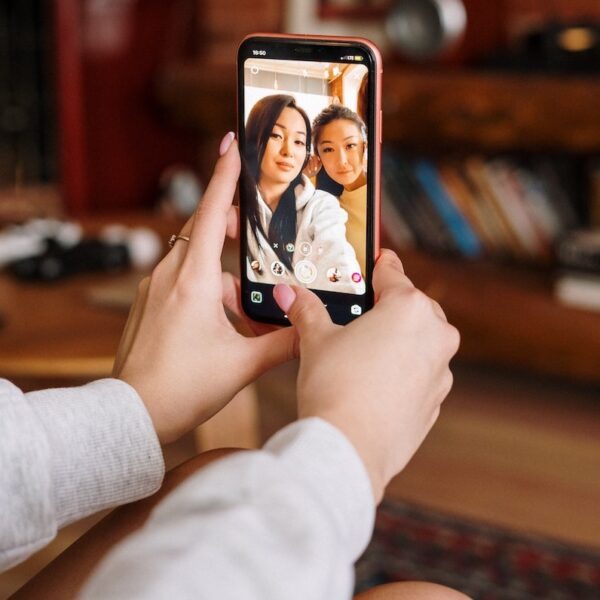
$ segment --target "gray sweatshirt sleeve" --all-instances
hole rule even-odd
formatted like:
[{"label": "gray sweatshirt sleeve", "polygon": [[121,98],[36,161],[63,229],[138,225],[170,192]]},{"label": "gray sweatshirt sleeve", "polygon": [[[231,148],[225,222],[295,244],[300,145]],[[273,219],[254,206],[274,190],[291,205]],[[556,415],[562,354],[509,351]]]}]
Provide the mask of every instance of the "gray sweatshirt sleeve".
[{"label": "gray sweatshirt sleeve", "polygon": [[274,600],[351,599],[354,577],[353,564],[365,548],[371,536],[374,518],[374,501],[367,472],[351,443],[335,428],[325,421],[314,418],[299,421],[285,428],[267,443],[262,451],[241,452],[216,462],[191,477],[157,506],[143,528],[115,548],[100,565],[82,593],[84,599],[143,600],[164,599]]},{"label": "gray sweatshirt sleeve", "polygon": [[114,379],[101,380],[81,387],[53,389],[25,394],[7,380],[0,380],[0,571],[20,562],[53,539],[58,528],[97,511],[145,497],[158,489],[164,474],[164,464],[159,443],[147,411],[135,391],[125,383]]}]

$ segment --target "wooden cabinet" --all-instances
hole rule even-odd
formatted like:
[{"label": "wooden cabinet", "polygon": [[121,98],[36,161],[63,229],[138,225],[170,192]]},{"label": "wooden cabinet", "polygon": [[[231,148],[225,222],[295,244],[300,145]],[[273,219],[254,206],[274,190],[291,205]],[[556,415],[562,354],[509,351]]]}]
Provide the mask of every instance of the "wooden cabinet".
[{"label": "wooden cabinet", "polygon": [[400,141],[405,145],[426,150],[479,150],[491,152],[508,151],[551,151],[581,153],[600,152],[600,77],[583,77],[472,71],[468,70],[426,71],[392,69],[384,71],[385,140]]}]

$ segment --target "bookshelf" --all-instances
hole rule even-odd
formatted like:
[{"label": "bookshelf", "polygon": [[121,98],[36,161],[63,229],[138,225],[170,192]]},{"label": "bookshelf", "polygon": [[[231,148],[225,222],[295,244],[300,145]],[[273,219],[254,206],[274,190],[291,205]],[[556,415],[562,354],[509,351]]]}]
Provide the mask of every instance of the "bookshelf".
[{"label": "bookshelf", "polygon": [[[588,157],[600,154],[600,114],[596,107],[600,91],[600,77],[471,70],[428,70],[391,68],[385,72],[384,101],[385,139],[399,143],[410,152],[436,156],[480,154],[488,155],[517,154],[524,156],[553,155],[569,156],[581,165]],[[405,266],[416,283],[439,301],[462,334],[461,357],[492,364],[498,364],[598,384],[600,376],[600,314],[564,307],[552,295],[555,270],[552,265],[500,264],[487,259],[474,261],[403,251]]]},{"label": "bookshelf", "polygon": [[[600,113],[597,109],[597,100],[600,96],[600,78],[460,70],[422,70],[391,65],[384,71],[384,140],[399,143],[417,153],[438,154],[480,152],[493,154],[507,152],[531,153],[558,152],[583,157],[600,153]],[[401,253],[408,273],[415,282],[444,306],[449,318],[461,331],[462,341],[459,358],[529,370],[593,384],[600,384],[600,314],[571,309],[557,303],[552,296],[552,269],[513,264],[498,264],[488,260],[467,260],[403,249]],[[156,82],[157,96],[178,123],[192,127],[205,138],[219,138],[226,129],[235,127],[235,75],[233,65],[208,65],[180,64],[163,71]],[[394,247],[384,235],[383,243]]]}]

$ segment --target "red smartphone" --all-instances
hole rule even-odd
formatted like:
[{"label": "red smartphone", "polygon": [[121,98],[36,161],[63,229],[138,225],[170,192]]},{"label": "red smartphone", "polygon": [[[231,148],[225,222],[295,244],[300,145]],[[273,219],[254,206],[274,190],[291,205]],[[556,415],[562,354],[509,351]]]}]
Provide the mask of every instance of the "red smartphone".
[{"label": "red smartphone", "polygon": [[283,325],[289,322],[273,299],[272,289],[278,283],[307,287],[320,297],[334,322],[345,325],[372,307],[374,298],[371,282],[374,263],[379,253],[381,106],[382,63],[380,53],[370,41],[359,38],[262,34],[247,36],[238,49],[238,135],[242,160],[240,184],[240,245],[242,304],[246,313],[254,320]]}]

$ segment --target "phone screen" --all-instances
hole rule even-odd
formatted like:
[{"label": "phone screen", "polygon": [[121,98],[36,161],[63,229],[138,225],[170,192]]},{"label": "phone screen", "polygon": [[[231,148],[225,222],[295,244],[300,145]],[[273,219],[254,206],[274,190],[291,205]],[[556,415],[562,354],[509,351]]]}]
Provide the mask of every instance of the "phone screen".
[{"label": "phone screen", "polygon": [[286,318],[272,299],[272,287],[278,283],[308,287],[322,299],[335,322],[347,323],[372,306],[371,275],[374,258],[375,184],[375,112],[374,58],[367,47],[349,44],[325,44],[252,38],[241,46],[239,60],[239,94],[238,103],[242,169],[240,192],[242,242],[241,251],[242,292],[244,308],[254,319],[285,324]]}]

